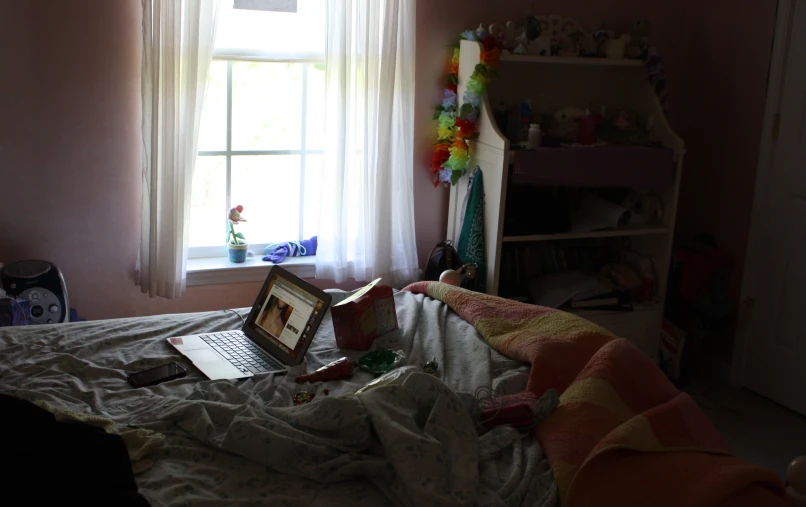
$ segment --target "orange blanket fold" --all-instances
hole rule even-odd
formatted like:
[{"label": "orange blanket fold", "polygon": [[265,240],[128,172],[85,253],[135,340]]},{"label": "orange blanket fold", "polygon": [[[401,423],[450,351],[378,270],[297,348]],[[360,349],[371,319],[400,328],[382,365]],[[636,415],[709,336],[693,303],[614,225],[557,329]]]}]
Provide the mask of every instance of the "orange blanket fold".
[{"label": "orange blanket fold", "polygon": [[514,302],[436,282],[420,282],[405,288],[442,301],[477,329],[490,346],[504,355],[532,363],[527,389],[540,397],[549,387],[560,392],[560,406],[537,429],[537,436],[551,464],[563,506],[666,506],[789,505],[780,479],[771,471],[745,463],[732,455],[721,436],[690,397],[678,391],[652,361],[629,342],[582,318],[559,310]]}]

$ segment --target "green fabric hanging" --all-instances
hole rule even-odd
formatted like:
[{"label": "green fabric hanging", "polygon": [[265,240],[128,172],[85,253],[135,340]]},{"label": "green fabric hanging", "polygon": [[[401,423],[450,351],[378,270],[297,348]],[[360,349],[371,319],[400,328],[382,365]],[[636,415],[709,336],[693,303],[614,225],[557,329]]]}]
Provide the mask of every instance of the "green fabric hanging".
[{"label": "green fabric hanging", "polygon": [[469,186],[466,198],[467,199],[457,250],[460,259],[465,263],[474,263],[477,267],[477,291],[485,292],[486,278],[485,245],[484,212],[484,189],[482,171],[477,166],[470,178]]}]

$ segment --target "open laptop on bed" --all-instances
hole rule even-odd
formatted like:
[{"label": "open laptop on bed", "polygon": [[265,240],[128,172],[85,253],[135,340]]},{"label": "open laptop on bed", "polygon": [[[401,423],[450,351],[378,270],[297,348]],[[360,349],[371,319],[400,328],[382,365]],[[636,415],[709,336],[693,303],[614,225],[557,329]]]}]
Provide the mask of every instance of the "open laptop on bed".
[{"label": "open laptop on bed", "polygon": [[211,379],[234,379],[250,377],[257,373],[272,372],[284,372],[288,367],[300,364],[332,299],[330,295],[277,266],[273,266],[241,330],[229,331],[168,338],[168,342],[177,350],[192,361],[195,366]]}]

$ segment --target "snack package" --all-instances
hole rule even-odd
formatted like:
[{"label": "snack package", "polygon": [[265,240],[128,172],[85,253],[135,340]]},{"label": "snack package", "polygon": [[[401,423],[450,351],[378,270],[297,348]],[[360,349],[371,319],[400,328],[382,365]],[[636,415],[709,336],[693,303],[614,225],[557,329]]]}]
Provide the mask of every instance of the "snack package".
[{"label": "snack package", "polygon": [[379,285],[380,277],[343,301],[331,307],[335,335],[337,346],[342,349],[363,350],[369,350],[375,338],[398,328],[398,324],[392,288],[385,285]]}]

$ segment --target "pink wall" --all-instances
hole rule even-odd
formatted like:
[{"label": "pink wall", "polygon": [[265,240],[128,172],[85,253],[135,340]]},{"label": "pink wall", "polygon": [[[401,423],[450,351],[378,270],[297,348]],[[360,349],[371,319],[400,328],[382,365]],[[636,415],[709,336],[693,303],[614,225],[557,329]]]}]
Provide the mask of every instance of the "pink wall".
[{"label": "pink wall", "polygon": [[[217,309],[249,305],[259,283],[191,287],[183,298],[173,301],[147,299],[132,282],[139,230],[140,164],[139,119],[140,1],[74,0],[70,2],[0,0],[0,34],[4,79],[0,80],[0,184],[13,201],[0,221],[0,261],[37,257],[53,260],[66,274],[73,304],[85,317],[96,318]],[[747,26],[733,26],[692,2],[687,6],[671,0],[603,2],[588,0],[551,1],[419,0],[417,7],[417,64],[415,110],[416,131],[414,179],[417,239],[421,265],[433,245],[444,238],[447,207],[447,190],[433,188],[427,166],[434,134],[431,113],[440,96],[450,44],[456,43],[459,32],[483,22],[503,21],[529,13],[563,13],[590,25],[602,20],[621,30],[639,15],[654,22],[652,39],[666,59],[673,104],[672,121],[687,139],[694,160],[686,167],[685,200],[681,206],[681,230],[697,222],[706,199],[726,175],[740,179],[748,192],[752,189],[756,132],[742,131],[742,125],[752,125],[764,99],[759,74],[763,66],[764,31],[749,33]],[[702,115],[683,102],[698,86],[703,87],[702,96],[721,101],[709,106],[717,121],[734,138],[748,141],[739,154],[729,152],[727,141],[712,152],[703,148],[698,164],[695,146],[710,147],[708,129],[698,120]],[[731,202],[725,212],[709,220],[716,227],[723,227],[736,251],[743,251],[748,220],[731,223]],[[743,18],[767,22],[769,7],[741,7]],[[746,79],[720,78],[713,65]],[[721,155],[732,157],[733,164],[714,163]],[[737,45],[747,52],[740,57],[729,53]],[[698,78],[703,71],[720,85]],[[708,49],[698,55],[699,36]],[[700,70],[683,72],[683,62]],[[697,35],[684,38],[685,27]],[[724,86],[731,93],[720,95]]]},{"label": "pink wall", "polygon": [[[684,44],[686,70],[677,86],[680,91],[680,101],[675,107],[681,120],[676,126],[687,147],[676,233],[678,241],[687,241],[700,231],[714,234],[719,246],[734,255],[734,266],[730,283],[731,294],[738,300],[748,236],[765,103],[768,68],[770,61],[777,2],[735,2],[727,0],[713,0],[707,9],[696,9],[694,1],[687,22],[687,34]],[[742,28],[746,20],[752,20],[750,28]]]},{"label": "pink wall", "polygon": [[[696,9],[697,3],[692,0],[692,13],[687,22],[687,35],[684,46],[686,71],[679,86],[681,98],[678,130],[688,146],[681,190],[676,239],[679,243],[689,241],[696,233],[707,232],[715,236],[718,246],[732,255],[734,260],[728,290],[736,306],[739,300],[748,239],[766,95],[767,79],[774,33],[777,2],[733,2],[726,0],[709,1],[709,9]],[[734,338],[732,328],[704,345],[710,356],[731,362]],[[742,28],[743,20],[752,20],[750,29]],[[731,16],[722,15],[730,10]]]}]

